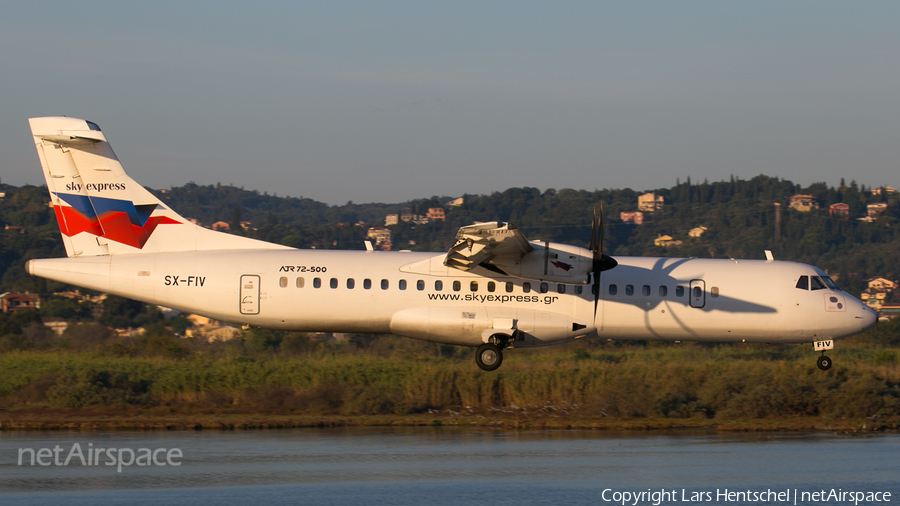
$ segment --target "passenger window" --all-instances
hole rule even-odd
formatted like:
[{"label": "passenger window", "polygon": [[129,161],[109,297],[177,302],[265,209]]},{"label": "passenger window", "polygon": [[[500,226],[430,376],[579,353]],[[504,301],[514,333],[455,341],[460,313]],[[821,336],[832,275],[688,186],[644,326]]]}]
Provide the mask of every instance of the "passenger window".
[{"label": "passenger window", "polygon": [[288,281],[287,277],[281,277],[279,280],[279,285],[282,289],[283,288],[287,287]]},{"label": "passenger window", "polygon": [[505,285],[505,289],[507,293],[509,293],[513,292],[514,284],[511,282],[507,282]]},{"label": "passenger window", "polygon": [[665,297],[667,296],[667,286],[663,285],[659,286],[659,296],[664,298]]},{"label": "passenger window", "polygon": [[457,280],[458,281],[454,281],[452,287],[453,287],[453,291],[460,291],[461,289],[461,282]]},{"label": "passenger window", "polygon": [[615,284],[610,284],[608,287],[608,291],[609,295],[613,296],[617,295],[617,285]]},{"label": "passenger window", "polygon": [[547,293],[549,290],[549,286],[547,282],[542,282],[540,285],[540,293]]},{"label": "passenger window", "polygon": [[633,285],[629,285],[631,284],[627,285],[625,291],[627,296],[633,296],[634,294],[634,289]]},{"label": "passenger window", "polygon": [[316,288],[320,288],[321,286],[321,279],[317,277],[313,279],[313,287]]},{"label": "passenger window", "polygon": [[363,288],[367,290],[371,289],[372,285],[372,283],[371,279],[364,279]]},{"label": "passenger window", "polygon": [[477,292],[478,290],[478,284],[476,281],[472,281],[471,283],[470,281],[470,291],[473,292]]},{"label": "passenger window", "polygon": [[808,280],[808,276],[800,276],[800,277],[796,285],[796,288],[803,290],[808,290],[809,281]]},{"label": "passenger window", "polygon": [[530,293],[531,289],[531,285],[530,282],[524,282],[522,286],[523,290],[523,293]]},{"label": "passenger window", "polygon": [[434,284],[434,287],[435,291],[442,291],[443,288],[443,284],[441,280],[436,280]]},{"label": "passenger window", "polygon": [[558,284],[557,287],[557,289],[558,293],[563,294],[567,293],[566,292],[566,285],[562,284]]},{"label": "passenger window", "polygon": [[583,286],[581,285],[575,285],[574,289],[574,293],[579,295],[583,293]]},{"label": "passenger window", "polygon": [[335,289],[338,287],[338,280],[335,278],[331,278],[330,281],[330,288]]},{"label": "passenger window", "polygon": [[304,278],[303,277],[300,277],[296,278],[296,287],[299,288],[304,288],[305,282]]},{"label": "passenger window", "polygon": [[693,296],[696,300],[696,298],[701,298],[702,296],[702,290],[699,286],[695,286],[692,290]]},{"label": "passenger window", "polygon": [[488,282],[487,287],[488,292],[494,292],[496,289],[496,284],[493,282]]},{"label": "passenger window", "polygon": [[716,298],[719,296],[719,288],[714,286],[710,290],[711,297]]},{"label": "passenger window", "polygon": [[387,290],[389,287],[389,281],[386,279],[382,279],[381,282],[381,289],[383,290]]},{"label": "passenger window", "polygon": [[398,284],[398,288],[401,290],[406,290],[407,286],[407,281],[402,279],[401,279]]},{"label": "passenger window", "polygon": [[422,291],[425,289],[425,282],[422,280],[418,280],[417,283],[417,290]]},{"label": "passenger window", "polygon": [[346,285],[348,289],[354,289],[355,285],[355,280],[352,278],[348,278],[347,281]]},{"label": "passenger window", "polygon": [[651,290],[649,285],[643,285],[642,288],[642,292],[643,296],[650,296],[650,294]]},{"label": "passenger window", "polygon": [[824,284],[818,276],[811,276],[810,279],[811,290],[820,290],[825,288]]},{"label": "passenger window", "polygon": [[683,286],[678,286],[677,285],[675,295],[676,293],[676,297],[683,297],[685,294],[685,290]]}]

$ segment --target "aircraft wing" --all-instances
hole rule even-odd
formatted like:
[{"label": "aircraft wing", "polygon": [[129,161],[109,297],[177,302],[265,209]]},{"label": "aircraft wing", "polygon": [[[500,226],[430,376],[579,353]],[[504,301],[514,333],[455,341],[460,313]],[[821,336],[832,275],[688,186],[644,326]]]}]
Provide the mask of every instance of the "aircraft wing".
[{"label": "aircraft wing", "polygon": [[466,271],[485,264],[491,264],[493,260],[499,257],[516,257],[520,258],[534,249],[521,232],[513,224],[496,222],[480,222],[472,225],[461,227],[457,234],[455,243],[448,252],[444,260],[444,265]]}]

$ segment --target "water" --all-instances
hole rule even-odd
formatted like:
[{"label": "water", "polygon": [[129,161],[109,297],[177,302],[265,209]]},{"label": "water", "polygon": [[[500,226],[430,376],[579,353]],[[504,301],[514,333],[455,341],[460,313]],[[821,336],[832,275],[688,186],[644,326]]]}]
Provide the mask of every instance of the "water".
[{"label": "water", "polygon": [[[769,433],[734,434],[698,431],[656,432],[458,430],[447,428],[344,428],[222,432],[0,432],[0,504],[71,504],[75,505],[156,504],[368,504],[615,504],[612,493],[668,491],[675,495],[653,500],[652,496],[639,497],[636,504],[689,504],[692,493],[711,492],[710,501],[719,504],[794,504],[794,494],[815,491],[892,492],[891,503],[900,499],[900,435],[847,436],[826,434]],[[27,452],[22,466],[18,464],[19,448],[61,448],[61,462],[76,442],[85,453],[90,448],[180,449],[184,457],[171,461],[182,465],[148,466],[85,466],[74,457],[68,466],[32,466]],[[788,492],[788,501],[732,500],[715,492],[731,491]],[[795,504],[853,504],[853,501],[800,501]],[[165,450],[158,454],[159,463],[165,463]]]}]

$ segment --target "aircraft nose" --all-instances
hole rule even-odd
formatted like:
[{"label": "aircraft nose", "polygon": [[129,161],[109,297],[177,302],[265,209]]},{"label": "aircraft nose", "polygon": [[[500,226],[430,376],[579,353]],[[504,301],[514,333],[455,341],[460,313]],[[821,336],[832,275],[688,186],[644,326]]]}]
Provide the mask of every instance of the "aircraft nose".
[{"label": "aircraft nose", "polygon": [[860,301],[858,314],[856,318],[860,319],[861,324],[860,331],[865,331],[865,330],[874,326],[877,321],[877,314],[874,310],[870,308],[865,304]]}]

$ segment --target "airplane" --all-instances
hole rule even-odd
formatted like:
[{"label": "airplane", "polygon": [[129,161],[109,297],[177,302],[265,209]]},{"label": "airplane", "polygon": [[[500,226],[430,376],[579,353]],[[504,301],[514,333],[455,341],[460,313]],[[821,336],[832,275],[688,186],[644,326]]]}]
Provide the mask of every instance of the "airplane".
[{"label": "airplane", "polygon": [[775,260],[767,250],[766,260],[628,257],[613,258],[603,253],[603,213],[593,215],[589,248],[528,239],[510,223],[484,222],[462,227],[448,252],[375,251],[367,241],[365,251],[303,250],[203,228],[180,216],[126,174],[103,132],[94,122],[68,117],[29,118],[30,127],[68,257],[28,260],[25,270],[32,275],[247,326],[294,331],[387,334],[476,348],[475,362],[484,371],[494,371],[502,364],[504,350],[555,345],[583,339],[778,343],[813,343],[819,369],[828,370],[833,362],[825,353],[838,341],[875,325],[877,314],[856,298],[840,289],[824,271],[807,264]]}]

